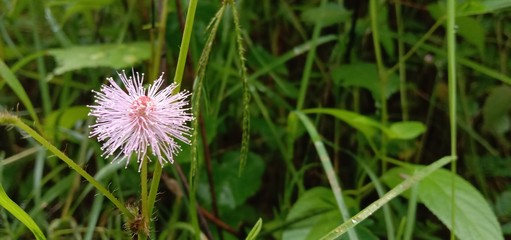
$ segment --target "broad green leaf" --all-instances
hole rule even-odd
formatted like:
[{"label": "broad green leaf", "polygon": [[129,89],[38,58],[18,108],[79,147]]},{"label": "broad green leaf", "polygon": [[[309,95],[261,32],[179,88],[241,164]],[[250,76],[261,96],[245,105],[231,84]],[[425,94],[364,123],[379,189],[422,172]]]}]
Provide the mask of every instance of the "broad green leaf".
[{"label": "broad green leaf", "polygon": [[413,121],[401,122],[393,123],[390,128],[383,125],[379,122],[371,118],[349,111],[340,109],[320,108],[316,108],[314,109],[307,109],[302,111],[305,113],[329,114],[345,122],[362,133],[368,138],[372,138],[376,134],[378,130],[382,131],[390,139],[396,139],[407,140],[415,138],[425,131],[425,127],[422,123]]},{"label": "broad green leaf", "polygon": [[458,34],[463,37],[465,41],[474,45],[482,56],[484,53],[484,49],[485,39],[486,35],[484,27],[482,25],[481,21],[470,17],[457,17],[456,20],[456,25],[458,26],[457,31]]},{"label": "broad green leaf", "polygon": [[[484,14],[501,10],[508,8],[511,8],[511,1],[507,0],[481,0],[479,1],[470,0],[466,1],[456,1],[456,16],[467,16]],[[445,16],[446,12],[445,3],[441,1],[439,1],[428,5],[428,9],[435,19],[437,19],[442,16]]]},{"label": "broad green leaf", "polygon": [[475,1],[471,0],[473,1],[468,1],[458,2],[457,11],[457,15],[467,16],[472,15],[477,15],[484,14],[501,10],[511,7],[511,1],[507,0],[485,0]]},{"label": "broad green leaf", "polygon": [[503,192],[496,198],[495,205],[495,211],[497,215],[500,219],[510,219],[511,222],[511,190],[508,190]]},{"label": "broad green leaf", "polygon": [[331,115],[345,122],[365,135],[366,137],[371,138],[376,134],[378,129],[385,131],[389,131],[377,121],[368,117],[361,115],[357,113],[345,110],[339,109],[320,108],[316,108],[312,109],[303,110],[304,113],[308,113],[327,114]]},{"label": "broad green leaf", "polygon": [[391,124],[390,128],[391,136],[388,136],[392,139],[399,139],[406,140],[413,139],[417,137],[423,133],[426,129],[426,127],[421,122],[411,121],[407,121],[403,122],[398,122]]},{"label": "broad green leaf", "polygon": [[257,237],[262,227],[262,223],[263,223],[261,218],[259,218],[259,219],[249,233],[246,238],[246,240],[253,240],[257,239]]},{"label": "broad green leaf", "polygon": [[509,104],[511,101],[511,87],[503,85],[504,86],[495,87],[490,93],[486,99],[483,108],[483,129],[491,132],[496,135],[501,135],[509,131],[511,127],[511,121],[509,112],[511,109],[511,104]]},{"label": "broad green leaf", "polygon": [[[294,240],[319,239],[331,230],[342,223],[342,218],[340,214],[333,194],[330,188],[316,187],[305,192],[297,201],[293,206],[286,218],[286,222],[290,224],[283,233],[282,238],[284,240]],[[378,239],[367,230],[367,228],[362,225],[357,227],[356,231],[360,239]],[[352,198],[345,197],[349,205],[353,206],[356,204]]]},{"label": "broad green leaf", "polygon": [[[376,65],[371,63],[354,63],[352,64],[347,64],[333,70],[332,73],[332,77],[335,83],[346,87],[350,87],[350,86],[363,88],[369,90],[372,94],[375,101],[380,101],[382,92],[382,86],[380,82]],[[388,77],[388,81],[385,87],[384,93],[385,99],[388,99],[392,94],[396,93],[399,88],[399,80],[396,75],[393,74]]]},{"label": "broad green leaf", "polygon": [[[221,161],[214,161],[213,164],[215,186],[219,207],[228,210],[232,210],[241,205],[250,197],[254,195],[260,187],[265,165],[261,157],[253,153],[248,154],[247,162],[245,168],[245,173],[238,177],[239,157],[240,156],[239,152],[229,152],[224,154]],[[209,205],[211,201],[210,193],[207,180],[204,176],[198,186],[198,196]]]},{"label": "broad green leaf", "polygon": [[101,45],[79,46],[61,49],[52,49],[47,52],[55,58],[58,66],[54,71],[54,74],[58,75],[62,73],[79,69],[95,67],[110,67],[116,69],[131,67],[141,61],[149,59],[150,55],[150,44],[147,42],[134,42],[136,43],[122,44],[107,44]]},{"label": "broad green leaf", "polygon": [[23,223],[34,235],[36,239],[46,239],[46,238],[41,230],[37,225],[33,219],[18,205],[8,197],[4,190],[2,186],[0,184],[0,205],[8,211],[15,217]]},{"label": "broad green leaf", "polygon": [[342,4],[334,3],[327,3],[324,7],[319,6],[314,8],[308,8],[302,13],[301,17],[303,21],[310,24],[314,24],[321,19],[323,27],[324,27],[344,22],[349,19],[351,15],[350,11],[346,10]]},{"label": "broad green leaf", "polygon": [[[456,190],[455,206],[454,207],[456,215],[454,231],[456,236],[462,240],[470,240],[489,239],[496,240],[503,239],[502,231],[495,215],[485,199],[472,185],[462,178],[456,175],[454,179]],[[453,229],[451,220],[452,214],[452,173],[444,169],[439,169],[428,176],[420,182],[419,201],[423,203],[426,207],[438,217],[442,223],[450,229]],[[394,187],[400,183],[405,178],[409,177],[415,172],[414,168],[407,169],[398,167],[390,170],[384,175],[383,180],[390,188]],[[415,170],[423,168],[422,165]]]}]

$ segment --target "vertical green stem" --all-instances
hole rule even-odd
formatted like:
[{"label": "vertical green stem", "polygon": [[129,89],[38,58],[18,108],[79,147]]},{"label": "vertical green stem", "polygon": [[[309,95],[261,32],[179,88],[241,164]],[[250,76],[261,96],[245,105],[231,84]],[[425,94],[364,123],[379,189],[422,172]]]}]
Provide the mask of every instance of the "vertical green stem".
[{"label": "vertical green stem", "polygon": [[162,172],[163,167],[158,163],[155,164],[155,169],[153,173],[153,177],[151,183],[149,195],[148,200],[148,215],[151,216],[153,211],[154,206],[160,180]]},{"label": "vertical green stem", "polygon": [[174,78],[174,82],[178,85],[174,92],[179,92],[180,87],[179,87],[183,77],[184,69],[186,62],[188,51],[194,20],[195,13],[198,0],[190,0],[188,9],[186,19],[183,35],[181,43],[179,55]]},{"label": "vertical green stem", "polygon": [[398,39],[397,37],[398,45],[399,62],[398,64],[399,68],[400,88],[400,95],[402,114],[402,118],[405,122],[409,119],[408,112],[408,106],[406,92],[406,70],[405,61],[401,61],[404,55],[404,51],[403,32],[404,30],[402,17],[401,12],[401,5],[399,1],[396,1],[395,3],[396,21],[398,33]]},{"label": "vertical green stem", "polygon": [[[322,26],[323,19],[324,18],[320,17],[315,23],[312,36],[312,40],[313,44],[308,52],[301,81],[299,94],[297,103],[296,110],[301,110],[303,107],[306,95],[308,88],[308,84],[310,77],[312,69],[312,65],[316,54],[316,50],[317,46],[316,42],[319,37]],[[321,0],[320,7],[322,10],[326,6],[327,0]]]},{"label": "vertical green stem", "polygon": [[[186,60],[190,43],[196,9],[198,0],[190,0],[189,2],[187,14],[185,22],[184,30],[181,43],[179,55],[174,78],[174,83],[178,85],[174,91],[174,93],[179,92],[181,83],[183,78],[184,70],[186,64]],[[197,210],[195,207],[196,204],[195,199],[195,185],[193,179],[193,170],[190,173],[190,203],[189,212],[192,224],[196,232],[196,238],[200,240],[200,230],[198,221],[197,216]],[[156,192],[158,183],[156,183],[151,185],[151,194],[150,199],[153,199]],[[161,175],[161,170],[154,172],[153,178],[156,178],[157,177],[158,182]],[[198,147],[198,145],[196,145],[191,148]],[[153,183],[155,180],[153,179]]]},{"label": "vertical green stem", "polygon": [[[380,90],[381,112],[381,123],[386,126],[388,119],[386,96],[387,82],[388,76],[384,66],[382,56],[379,38],[378,21],[378,0],[371,0],[370,3],[371,27],[373,36],[373,42],[378,71],[378,74],[380,82]],[[384,134],[382,134],[381,153],[384,156],[386,156],[386,138]],[[386,161],[382,161],[382,171],[384,172],[386,169]]]},{"label": "vertical green stem", "polygon": [[156,79],[160,71],[161,55],[164,44],[167,18],[167,0],[163,0],[162,2],[161,0],[161,7],[160,18],[158,26],[158,36],[156,46],[152,49],[154,49],[154,53],[153,57],[152,68],[150,75],[149,81],[152,81]]},{"label": "vertical green stem", "polygon": [[147,181],[148,183],[147,176],[147,163],[150,159],[146,156],[143,160],[140,174],[141,194],[141,198],[142,220],[142,229],[140,229],[138,235],[140,240],[141,239],[146,239],[147,237],[149,226],[149,211]]},{"label": "vertical green stem", "polygon": [[[456,158],[457,154],[456,148],[457,144],[456,113],[456,54],[455,29],[455,19],[456,15],[455,8],[455,0],[447,0],[447,32],[448,74],[449,96],[449,107],[450,127],[451,149],[451,156]],[[451,224],[452,228],[451,235],[451,239],[454,240],[455,238],[454,230],[456,226],[455,223],[455,218],[456,214],[455,209],[455,198],[456,200],[455,189],[456,161],[451,162],[452,182],[452,209]]]}]

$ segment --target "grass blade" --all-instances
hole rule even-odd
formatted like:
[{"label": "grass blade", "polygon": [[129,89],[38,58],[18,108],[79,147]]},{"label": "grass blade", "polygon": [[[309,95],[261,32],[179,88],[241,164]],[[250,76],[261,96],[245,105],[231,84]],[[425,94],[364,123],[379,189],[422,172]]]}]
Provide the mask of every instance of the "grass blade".
[{"label": "grass blade", "polygon": [[0,186],[0,205],[3,207],[19,220],[28,228],[31,230],[34,235],[38,240],[42,239],[46,239],[46,238],[41,230],[37,225],[33,219],[18,205],[8,197],[5,191],[1,185]]}]

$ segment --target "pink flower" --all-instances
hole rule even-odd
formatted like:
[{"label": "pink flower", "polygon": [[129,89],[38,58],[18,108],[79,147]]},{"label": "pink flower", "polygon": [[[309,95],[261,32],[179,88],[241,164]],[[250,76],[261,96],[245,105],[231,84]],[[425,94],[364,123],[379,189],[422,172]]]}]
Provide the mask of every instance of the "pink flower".
[{"label": "pink flower", "polygon": [[132,70],[133,76],[127,77],[124,71],[118,74],[127,91],[126,93],[111,77],[106,79],[110,82],[102,86],[99,92],[92,90],[95,94],[95,105],[88,106],[92,111],[88,114],[96,117],[96,123],[92,125],[90,137],[97,137],[98,141],[104,142],[101,148],[104,152],[101,156],[109,157],[115,155],[112,162],[126,160],[126,168],[132,155],[136,154],[140,172],[143,160],[151,158],[146,157],[149,149],[153,156],[157,157],[162,166],[166,163],[173,163],[173,156],[181,150],[175,138],[190,145],[189,136],[190,127],[186,126],[186,122],[193,120],[188,108],[183,108],[188,104],[186,100],[190,93],[185,91],[172,95],[173,90],[177,87],[174,83],[158,92],[164,80],[162,75],[146,88],[142,87],[144,74],[140,75]]}]

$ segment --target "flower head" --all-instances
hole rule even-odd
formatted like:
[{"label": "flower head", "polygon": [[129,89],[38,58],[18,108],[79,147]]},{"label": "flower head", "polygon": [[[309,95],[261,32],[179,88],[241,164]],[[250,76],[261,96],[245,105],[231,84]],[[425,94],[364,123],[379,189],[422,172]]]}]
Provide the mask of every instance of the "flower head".
[{"label": "flower head", "polygon": [[122,89],[111,77],[107,79],[109,83],[102,86],[100,91],[95,91],[95,105],[88,106],[91,110],[89,115],[96,117],[96,123],[91,126],[91,137],[97,137],[98,141],[104,142],[101,148],[104,152],[102,156],[115,156],[112,162],[126,160],[126,168],[132,155],[136,154],[139,165],[139,171],[149,151],[152,155],[157,157],[161,165],[168,162],[173,163],[173,156],[180,151],[180,147],[174,139],[178,139],[183,142],[189,144],[190,128],[186,126],[186,122],[191,121],[193,118],[186,107],[189,92],[183,91],[173,95],[173,91],[178,85],[172,84],[158,92],[164,80],[162,75],[145,89],[142,84],[144,76],[132,71],[132,76],[127,77],[123,70],[122,74],[118,73],[119,77],[126,88],[127,92]]}]

